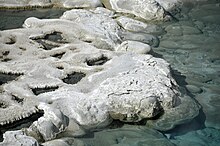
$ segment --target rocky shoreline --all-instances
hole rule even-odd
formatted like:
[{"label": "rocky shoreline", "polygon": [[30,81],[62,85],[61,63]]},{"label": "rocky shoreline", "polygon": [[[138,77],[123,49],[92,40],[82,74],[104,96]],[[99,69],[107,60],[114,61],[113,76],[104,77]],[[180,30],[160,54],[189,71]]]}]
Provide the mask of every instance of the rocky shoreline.
[{"label": "rocky shoreline", "polygon": [[[157,131],[168,131],[183,124],[188,123],[200,115],[202,110],[200,103],[204,107],[203,103],[197,101],[184,89],[183,85],[173,78],[174,74],[170,64],[163,59],[155,57],[154,54],[167,49],[177,48],[182,45],[176,45],[165,38],[169,35],[180,37],[184,34],[193,35],[201,34],[204,30],[193,27],[181,25],[178,31],[177,22],[164,28],[159,25],[165,21],[169,23],[177,19],[173,15],[179,15],[182,7],[191,2],[184,0],[172,0],[168,1],[152,0],[135,0],[130,1],[118,0],[100,1],[96,0],[74,1],[67,0],[47,1],[27,0],[19,3],[15,1],[0,2],[1,8],[48,6],[52,5],[73,9],[67,11],[58,19],[40,19],[33,17],[26,19],[22,28],[0,31],[1,55],[0,71],[3,76],[11,77],[11,79],[2,79],[1,83],[0,108],[0,123],[2,127],[14,124],[35,114],[40,114],[39,118],[29,126],[16,131],[5,131],[4,140],[0,145],[31,145],[35,146],[42,145],[46,146],[61,145],[82,146],[88,142],[94,145],[115,145],[110,139],[117,139],[119,144],[132,145],[136,144],[151,145],[155,144],[160,145],[178,145],[176,141],[169,140],[174,135],[165,134],[166,136]],[[125,124],[121,129],[105,130],[95,133],[94,140],[84,139],[76,139],[90,132],[102,129],[110,125],[115,119],[125,123],[137,123],[145,120],[145,126],[131,126]],[[192,85],[187,85],[187,90],[193,93],[203,92]],[[119,138],[127,132],[131,133],[126,135],[131,140],[124,140]],[[132,134],[136,134],[136,140],[132,140]],[[194,47],[186,44],[185,48]],[[195,5],[195,1],[190,4]],[[102,141],[99,139],[107,139]]]}]

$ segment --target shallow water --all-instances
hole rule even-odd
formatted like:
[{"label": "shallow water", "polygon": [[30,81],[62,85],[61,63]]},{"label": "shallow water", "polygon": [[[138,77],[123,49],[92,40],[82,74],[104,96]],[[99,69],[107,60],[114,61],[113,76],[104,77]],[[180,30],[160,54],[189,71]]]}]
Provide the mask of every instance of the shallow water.
[{"label": "shallow water", "polygon": [[[179,84],[186,89],[189,95],[193,98],[195,98],[202,107],[200,115],[190,122],[179,126],[172,130],[163,133],[169,140],[171,142],[179,146],[194,145],[215,146],[219,145],[220,141],[220,87],[219,89],[220,81],[220,2],[217,0],[211,0],[211,1],[193,6],[193,9],[185,8],[183,14],[176,16],[179,21],[172,22],[161,24],[167,33],[160,37],[160,44],[158,48],[153,48],[154,52],[161,56],[170,63],[173,70],[173,74]],[[28,17],[33,16],[40,18],[58,18],[65,10],[57,9],[50,10],[46,9],[45,10],[23,11],[0,11],[0,30],[22,27],[23,21]],[[89,140],[86,138],[81,139],[87,144],[93,146],[97,145],[90,136]]]},{"label": "shallow water", "polygon": [[67,10],[65,9],[51,8],[49,9],[43,9],[25,10],[0,10],[0,30],[12,29],[17,28],[21,28],[23,24],[24,21],[29,17],[36,17],[40,19],[45,18],[43,19],[54,18],[58,18]]},{"label": "shallow water", "polygon": [[202,107],[200,115],[190,123],[184,124],[169,132],[169,135],[172,140],[171,141],[178,145],[215,145],[219,145],[220,141],[220,112],[219,114],[220,106],[220,65],[220,5],[219,1],[208,1],[210,2],[200,4],[195,6],[187,13],[179,18],[178,22],[163,25],[167,33],[161,37],[159,47],[154,49],[155,52],[163,56],[163,58],[171,64],[171,68],[175,70],[173,75],[177,77],[177,82],[182,86],[186,88],[191,97],[195,98]]}]

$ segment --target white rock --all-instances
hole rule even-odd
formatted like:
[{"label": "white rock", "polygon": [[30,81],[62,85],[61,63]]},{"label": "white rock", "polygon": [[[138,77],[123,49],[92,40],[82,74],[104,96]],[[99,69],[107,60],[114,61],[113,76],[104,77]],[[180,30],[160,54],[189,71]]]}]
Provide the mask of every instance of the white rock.
[{"label": "white rock", "polygon": [[40,133],[40,134],[43,138],[43,140],[47,141],[56,138],[57,135],[65,130],[68,125],[68,118],[65,116],[63,114],[59,109],[51,108],[50,106],[43,103],[42,102],[39,106],[39,108],[44,110],[44,115],[45,116],[41,117],[30,126],[31,127],[27,129],[26,132],[29,135],[34,136],[33,133],[37,133],[36,134]]},{"label": "white rock", "polygon": [[141,54],[146,54],[150,52],[151,51],[151,47],[147,44],[141,43],[142,42],[132,41],[124,41],[116,50],[116,51],[121,52],[131,52]]},{"label": "white rock", "polygon": [[0,146],[39,146],[38,142],[37,141],[37,140],[32,137],[25,135],[26,134],[22,131],[21,130],[17,131],[8,131],[4,133],[3,138],[4,138],[3,142],[0,142]]},{"label": "white rock", "polygon": [[143,32],[153,34],[161,34],[163,33],[163,29],[162,28],[158,26],[153,24],[149,24],[136,20],[133,19],[125,16],[120,16],[122,17],[117,18],[117,20],[123,28],[129,31],[138,32]]},{"label": "white rock", "polygon": [[112,0],[108,1],[110,2],[112,9],[113,9],[118,12],[128,13],[133,14],[146,20],[164,20],[166,16],[164,9],[156,2],[158,1],[152,0]]}]

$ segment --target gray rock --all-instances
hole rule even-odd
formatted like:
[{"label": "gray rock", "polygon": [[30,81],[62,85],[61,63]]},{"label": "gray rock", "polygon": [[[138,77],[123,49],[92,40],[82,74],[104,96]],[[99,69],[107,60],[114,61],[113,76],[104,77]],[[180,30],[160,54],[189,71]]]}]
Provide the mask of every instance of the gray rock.
[{"label": "gray rock", "polygon": [[130,41],[124,41],[116,50],[116,52],[131,52],[135,53],[146,54],[150,52],[151,51],[151,47],[147,44],[141,43],[142,42]]},{"label": "gray rock", "polygon": [[186,85],[186,87],[190,92],[195,93],[201,93],[202,91],[202,89],[196,86],[192,85]]},{"label": "gray rock", "polygon": [[[56,138],[57,135],[62,132],[66,129],[69,123],[69,119],[58,109],[51,108],[50,106],[43,103],[41,103],[38,107],[44,111],[44,113],[43,117],[41,117],[36,121],[28,128],[25,130],[26,134],[34,137],[39,140],[47,141],[52,139]],[[44,139],[39,139],[42,137]]]},{"label": "gray rock", "polygon": [[146,20],[162,20],[166,19],[166,15],[164,9],[156,2],[158,1],[152,0],[109,0],[110,5],[111,3],[111,8],[118,12],[129,13],[142,18]]},{"label": "gray rock", "polygon": [[4,138],[3,142],[0,142],[0,146],[39,146],[38,142],[37,141],[37,140],[32,137],[25,135],[26,134],[22,131],[21,130],[17,131],[8,131],[4,133],[3,138]]},{"label": "gray rock", "polygon": [[[157,119],[155,120],[149,120],[146,124],[150,127],[152,127],[161,131],[166,131],[171,129],[177,126],[190,121],[199,115],[200,106],[197,104],[195,100],[190,97],[186,96],[182,97],[179,97],[181,103],[178,105],[166,111],[166,108],[163,115]],[[174,113],[176,114],[173,114]]]},{"label": "gray rock", "polygon": [[158,35],[163,33],[164,32],[162,28],[157,25],[151,24],[149,24],[136,20],[133,19],[125,16],[120,16],[122,17],[117,18],[117,20],[123,28],[129,31],[136,32],[142,32],[152,34],[156,34]]},{"label": "gray rock", "polygon": [[[22,73],[22,76],[1,86],[4,92],[0,95],[7,99],[14,95],[14,99],[20,103],[19,97],[26,97],[35,103],[25,106],[24,110],[41,109],[45,112],[43,116],[33,123],[32,126],[26,129],[26,133],[38,139],[51,140],[59,136],[80,136],[89,130],[96,130],[105,127],[111,123],[113,119],[117,119],[127,122],[137,122],[143,119],[148,119],[149,123],[153,117],[160,116],[156,121],[154,121],[153,127],[161,130],[173,128],[176,125],[187,122],[193,118],[198,114],[199,106],[189,97],[180,96],[180,92],[177,84],[172,77],[169,65],[165,60],[148,55],[139,53],[146,53],[150,45],[154,46],[158,44],[158,39],[151,35],[146,35],[146,33],[133,33],[122,29],[112,17],[112,12],[103,8],[92,10],[74,10],[68,11],[59,19],[46,19],[28,18],[24,24],[25,28],[19,29],[0,31],[0,43],[10,61],[1,62],[0,67],[1,72],[10,74],[17,73]],[[129,52],[118,52],[114,51],[121,45],[123,51],[123,45],[127,45]],[[9,116],[14,118],[15,123],[18,119],[10,112],[6,112]],[[1,109],[0,114],[4,115],[4,111],[8,109]],[[163,117],[159,115],[164,111]],[[136,53],[132,52],[137,47]],[[149,43],[148,45],[139,42]]]}]

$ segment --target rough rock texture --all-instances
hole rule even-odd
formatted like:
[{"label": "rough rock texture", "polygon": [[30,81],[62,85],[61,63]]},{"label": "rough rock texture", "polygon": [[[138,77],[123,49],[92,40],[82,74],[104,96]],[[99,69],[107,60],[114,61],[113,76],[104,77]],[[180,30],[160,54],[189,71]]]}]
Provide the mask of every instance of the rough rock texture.
[{"label": "rough rock texture", "polygon": [[147,44],[141,43],[142,42],[132,41],[125,41],[115,50],[118,52],[131,52],[141,54],[146,54],[150,52],[151,51],[151,47]]},{"label": "rough rock texture", "polygon": [[[1,96],[0,101],[0,125],[4,125],[6,124],[13,123],[13,122],[30,116],[31,115],[36,113],[37,111],[38,113],[38,107],[37,109],[38,102],[36,99],[29,97],[25,97],[25,95],[17,94],[16,93],[6,94],[4,94],[4,93],[0,95]],[[6,88],[5,90],[7,90]]]},{"label": "rough rock texture", "polygon": [[36,121],[25,131],[27,135],[33,136],[34,137],[39,140],[42,138],[46,141],[56,138],[57,135],[62,132],[66,129],[69,123],[69,121],[67,117],[58,109],[52,108],[50,106],[43,103],[42,103],[37,107],[40,109],[44,111],[44,113],[43,117],[41,117]]},{"label": "rough rock texture", "polygon": [[98,0],[24,0],[20,1],[14,0],[0,0],[0,7],[3,8],[17,8],[22,7],[20,8],[27,7],[48,7],[55,6],[69,8],[86,8],[88,7],[93,8],[97,7],[102,6],[101,2]]},{"label": "rough rock texture", "polygon": [[23,131],[19,130],[20,131],[8,131],[4,134],[3,138],[4,136],[4,141],[0,143],[0,146],[39,146],[39,145],[36,139],[32,138],[34,137],[26,136],[25,133]]},{"label": "rough rock texture", "polygon": [[139,32],[151,34],[156,34],[158,35],[163,33],[164,32],[162,28],[157,25],[151,24],[147,24],[143,22],[136,20],[133,19],[125,16],[120,16],[122,17],[117,18],[117,20],[121,26],[125,29],[129,31],[135,32]]},{"label": "rough rock texture", "polygon": [[[7,73],[9,76],[16,73],[23,73],[20,77],[9,81],[5,81],[2,85],[3,94],[0,95],[4,97],[4,94],[15,95],[15,99],[21,103],[20,97],[26,97],[32,99],[36,105],[30,104],[25,110],[31,109],[31,107],[43,110],[45,114],[26,129],[26,133],[42,140],[50,140],[55,138],[59,134],[70,136],[82,135],[87,131],[105,127],[111,123],[113,119],[117,119],[127,122],[138,122],[145,118],[150,122],[153,117],[160,116],[154,122],[153,128],[161,130],[167,130],[172,128],[176,125],[183,123],[192,119],[197,115],[200,108],[190,97],[181,95],[177,84],[171,75],[171,71],[169,65],[165,60],[145,54],[149,51],[150,45],[154,45],[158,41],[156,37],[149,35],[129,32],[125,30],[118,25],[117,21],[112,18],[114,13],[101,7],[94,10],[73,10],[65,12],[61,19],[45,19],[29,18],[25,21],[23,29],[18,29],[2,31],[0,33],[1,53],[4,58],[1,62],[0,67],[2,73]],[[0,114],[8,114],[7,120],[15,117],[7,107],[2,106]],[[127,52],[116,52],[121,49]],[[180,109],[184,111],[184,113],[180,113]],[[164,113],[162,117],[159,115]]]},{"label": "rough rock texture", "polygon": [[142,18],[146,20],[164,20],[166,16],[164,9],[156,2],[158,1],[152,0],[109,0],[110,5],[111,3],[111,8],[116,11],[118,12],[129,13]]}]

